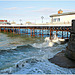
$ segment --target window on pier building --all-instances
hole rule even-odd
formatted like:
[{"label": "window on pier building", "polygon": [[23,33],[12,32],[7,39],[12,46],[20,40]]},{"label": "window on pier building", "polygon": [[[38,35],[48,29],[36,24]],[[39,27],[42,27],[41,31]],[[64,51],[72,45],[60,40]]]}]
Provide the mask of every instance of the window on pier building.
[{"label": "window on pier building", "polygon": [[60,18],[55,18],[54,17],[53,22],[60,22]]},{"label": "window on pier building", "polygon": [[56,19],[54,19],[53,22],[56,22]]},{"label": "window on pier building", "polygon": [[60,18],[58,18],[58,22],[60,22]]}]

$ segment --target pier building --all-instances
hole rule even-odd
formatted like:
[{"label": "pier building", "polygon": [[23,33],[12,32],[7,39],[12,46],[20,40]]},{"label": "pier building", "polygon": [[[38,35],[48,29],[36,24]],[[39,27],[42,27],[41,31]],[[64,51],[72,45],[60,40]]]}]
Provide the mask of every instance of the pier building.
[{"label": "pier building", "polygon": [[6,20],[0,20],[0,25],[6,25],[6,24],[10,25],[10,23]]},{"label": "pier building", "polygon": [[0,24],[7,24],[7,20],[0,20]]},{"label": "pier building", "polygon": [[70,12],[64,13],[62,12],[64,11],[60,10],[59,9],[58,14],[56,14],[50,15],[51,19],[51,23],[56,24],[71,24],[71,22],[74,18],[75,20],[75,12]]}]

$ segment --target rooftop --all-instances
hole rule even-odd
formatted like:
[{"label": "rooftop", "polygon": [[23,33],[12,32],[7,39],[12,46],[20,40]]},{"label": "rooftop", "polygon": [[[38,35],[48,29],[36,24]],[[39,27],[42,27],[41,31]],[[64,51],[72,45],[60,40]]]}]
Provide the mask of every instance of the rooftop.
[{"label": "rooftop", "polygon": [[61,9],[58,11],[63,11]]},{"label": "rooftop", "polygon": [[75,13],[75,12],[66,12],[68,13],[56,14],[49,16],[52,17],[61,16],[68,15],[74,15]]}]

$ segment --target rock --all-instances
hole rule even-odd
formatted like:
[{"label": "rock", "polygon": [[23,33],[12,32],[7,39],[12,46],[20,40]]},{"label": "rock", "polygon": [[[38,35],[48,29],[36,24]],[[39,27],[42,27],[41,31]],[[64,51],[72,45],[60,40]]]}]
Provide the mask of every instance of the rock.
[{"label": "rock", "polygon": [[48,60],[53,63],[61,67],[68,68],[75,68],[75,61],[68,58],[67,57],[65,54],[65,51],[63,51],[59,53],[54,56],[53,58],[49,59]]},{"label": "rock", "polygon": [[71,35],[69,40],[68,45],[66,49],[66,54],[68,58],[75,60],[75,20],[72,20],[72,26]]}]

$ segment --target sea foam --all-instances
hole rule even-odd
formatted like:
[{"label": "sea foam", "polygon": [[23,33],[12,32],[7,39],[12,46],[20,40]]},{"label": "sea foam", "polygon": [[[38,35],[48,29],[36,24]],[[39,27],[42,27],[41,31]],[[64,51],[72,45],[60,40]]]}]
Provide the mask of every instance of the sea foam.
[{"label": "sea foam", "polygon": [[53,35],[55,36],[51,37],[53,39],[50,40],[50,37],[46,37],[44,40],[44,42],[40,44],[41,43],[35,43],[31,46],[38,48],[43,48],[48,47],[52,47],[56,44],[54,43],[61,44],[62,41],[65,41],[65,39],[58,38],[55,34]]}]

